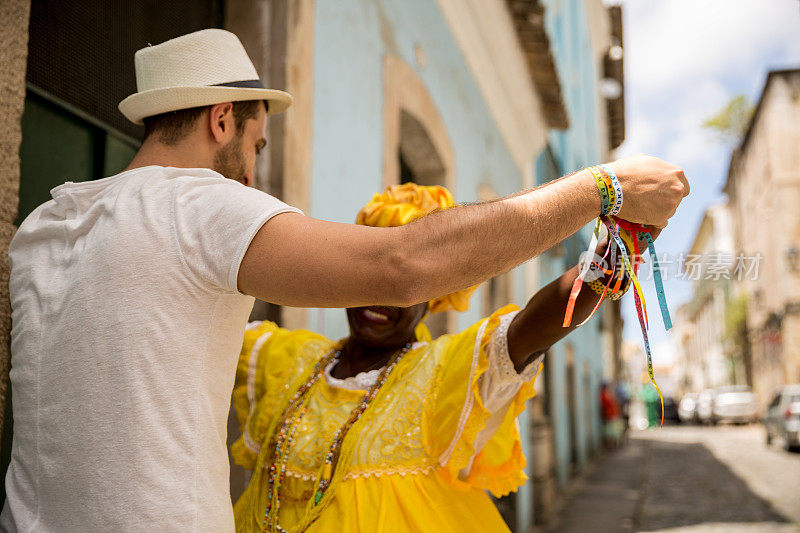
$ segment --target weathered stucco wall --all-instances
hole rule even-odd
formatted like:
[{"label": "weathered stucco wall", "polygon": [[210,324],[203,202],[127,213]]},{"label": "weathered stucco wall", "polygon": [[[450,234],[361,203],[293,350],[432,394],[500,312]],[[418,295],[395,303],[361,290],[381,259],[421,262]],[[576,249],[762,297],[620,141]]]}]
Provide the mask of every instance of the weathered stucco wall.
[{"label": "weathered stucco wall", "polygon": [[[452,172],[457,202],[476,201],[480,186],[488,186],[500,196],[512,193],[526,185],[526,171],[530,164],[517,161],[507,133],[520,123],[516,120],[498,121],[498,115],[508,118],[510,114],[487,101],[486,93],[467,58],[469,54],[454,35],[452,26],[437,2],[423,1],[396,2],[367,0],[317,0],[314,39],[314,120],[312,178],[310,213],[313,217],[342,222],[352,222],[358,210],[384,183],[385,161],[394,154],[386,154],[386,106],[385,95],[394,93],[385,87],[393,78],[385,74],[386,56],[393,56],[415,74],[424,87],[444,128],[454,155]],[[347,333],[346,315],[340,310],[312,310],[308,327],[332,337],[339,337]],[[463,328],[480,319],[482,295],[480,291],[473,297],[471,310],[457,317],[456,328]],[[528,130],[543,136],[544,124],[534,102],[528,106]],[[515,93],[507,92],[505,98],[512,99]],[[536,139],[531,132],[526,138]]]},{"label": "weathered stucco wall", "polygon": [[764,405],[782,384],[800,381],[800,276],[791,270],[787,257],[789,251],[800,246],[800,225],[796,216],[800,192],[800,75],[800,70],[771,72],[767,80],[751,127],[733,158],[727,187],[734,224],[735,251],[749,258],[761,253],[761,261],[747,259],[743,267],[753,269],[735,281],[738,293],[748,295],[747,321],[752,351],[753,388]]},{"label": "weathered stucco wall", "polygon": [[[568,173],[607,158],[607,133],[601,115],[606,111],[598,96],[598,83],[601,76],[599,57],[608,43],[593,32],[605,24],[607,15],[594,0],[541,0],[545,7],[545,26],[551,39],[552,49],[563,88],[570,124],[567,130],[551,131],[547,137],[558,165],[558,173]],[[550,414],[553,424],[558,480],[563,486],[570,477],[573,448],[577,466],[582,468],[600,440],[598,393],[603,370],[601,318],[599,313],[591,321],[552,348],[549,353],[552,390],[550,397]],[[592,226],[588,225],[565,243],[565,256],[558,258],[543,259],[540,264],[543,285],[560,275],[588,244]],[[545,181],[553,176],[538,176]]]},{"label": "weathered stucco wall", "polygon": [[13,223],[17,215],[20,168],[19,152],[21,141],[21,122],[24,105],[30,0],[3,0],[0,4],[0,73],[0,121],[4,129],[0,140],[0,247],[3,251],[0,257],[0,428],[3,424],[10,358],[11,311],[8,292],[9,267],[7,250],[16,228]]}]

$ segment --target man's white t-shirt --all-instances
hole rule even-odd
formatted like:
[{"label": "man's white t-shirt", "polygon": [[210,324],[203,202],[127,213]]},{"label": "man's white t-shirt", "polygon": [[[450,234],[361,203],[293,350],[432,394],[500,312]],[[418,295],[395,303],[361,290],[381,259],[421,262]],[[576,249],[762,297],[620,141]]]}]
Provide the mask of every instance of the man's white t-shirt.
[{"label": "man's white t-shirt", "polygon": [[226,424],[238,353],[254,299],[236,290],[239,265],[254,235],[267,220],[280,213],[299,211],[262,192],[244,186],[213,171],[151,166],[92,182],[67,183],[52,190],[53,199],[36,209],[22,224],[11,244],[12,366],[14,433],[11,464],[6,477],[7,500],[0,519],[0,528],[10,531],[62,532],[129,531],[233,531],[226,443]]}]

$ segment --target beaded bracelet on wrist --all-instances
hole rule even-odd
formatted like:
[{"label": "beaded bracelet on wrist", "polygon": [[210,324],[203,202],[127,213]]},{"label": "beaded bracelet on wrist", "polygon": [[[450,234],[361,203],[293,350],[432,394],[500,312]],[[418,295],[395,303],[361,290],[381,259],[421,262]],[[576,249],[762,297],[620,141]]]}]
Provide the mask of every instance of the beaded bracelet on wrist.
[{"label": "beaded bracelet on wrist", "polygon": [[592,291],[601,296],[605,290],[606,297],[613,301],[619,300],[627,291],[630,286],[630,282],[626,283],[623,288],[614,293],[613,290],[600,280],[595,280],[586,282]]},{"label": "beaded bracelet on wrist", "polygon": [[[619,300],[627,291],[631,284],[631,280],[624,269],[618,270],[609,270],[604,268],[594,261],[590,270],[599,270],[603,272],[605,276],[595,280],[585,282],[596,294],[601,295],[605,292],[607,297],[613,300]],[[580,261],[578,267],[579,271],[583,270],[585,263]],[[609,284],[607,275],[613,278]]]}]

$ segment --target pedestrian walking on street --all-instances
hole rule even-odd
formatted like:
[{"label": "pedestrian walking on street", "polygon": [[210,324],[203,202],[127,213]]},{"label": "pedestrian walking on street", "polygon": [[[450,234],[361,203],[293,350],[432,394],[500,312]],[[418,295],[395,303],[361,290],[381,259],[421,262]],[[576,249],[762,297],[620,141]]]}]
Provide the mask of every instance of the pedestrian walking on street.
[{"label": "pedestrian walking on street", "polygon": [[639,393],[640,398],[644,404],[646,409],[647,423],[647,427],[653,427],[659,424],[661,418],[659,397],[658,394],[654,388],[647,380],[647,375],[642,375],[642,385],[640,386]]},{"label": "pedestrian walking on street", "polygon": [[600,393],[601,415],[603,426],[603,441],[605,449],[613,449],[618,448],[622,434],[622,423],[621,412],[619,404],[609,385],[608,381],[604,380],[601,384]]},{"label": "pedestrian walking on street", "polygon": [[628,383],[623,381],[618,381],[615,391],[615,395],[620,406],[622,422],[622,429],[623,441],[630,427],[630,406],[631,402],[630,387]]}]

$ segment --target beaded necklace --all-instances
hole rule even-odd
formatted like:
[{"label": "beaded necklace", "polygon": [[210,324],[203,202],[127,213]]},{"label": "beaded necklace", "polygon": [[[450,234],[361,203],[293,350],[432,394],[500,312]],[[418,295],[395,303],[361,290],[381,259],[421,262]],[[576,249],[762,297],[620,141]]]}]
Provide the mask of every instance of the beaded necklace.
[{"label": "beaded necklace", "polygon": [[[268,473],[267,504],[263,523],[265,530],[283,533],[289,533],[278,524],[281,486],[284,480],[290,452],[295,440],[296,429],[306,412],[308,394],[313,385],[323,376],[325,368],[334,360],[338,360],[341,354],[341,348],[332,349],[316,363],[307,381],[299,387],[282,414],[282,420],[273,439],[274,450]],[[334,434],[331,444],[326,454],[324,463],[316,480],[317,486],[314,497],[314,505],[319,504],[330,485],[338,460],[342,444],[348,432],[361,417],[376,396],[397,363],[411,349],[411,343],[407,343],[404,347],[393,354],[388,363],[382,370],[376,381],[364,394],[356,407],[352,410],[348,419]]]}]

